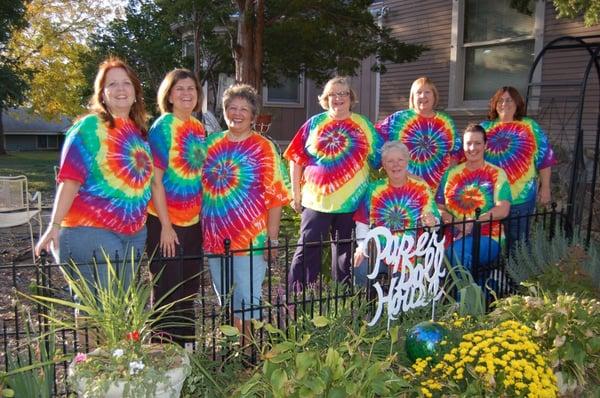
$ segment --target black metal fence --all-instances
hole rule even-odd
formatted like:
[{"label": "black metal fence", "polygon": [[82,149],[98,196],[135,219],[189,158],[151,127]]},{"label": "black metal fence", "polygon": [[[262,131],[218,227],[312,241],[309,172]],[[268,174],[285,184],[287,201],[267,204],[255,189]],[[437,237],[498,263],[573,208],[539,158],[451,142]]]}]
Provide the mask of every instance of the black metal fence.
[{"label": "black metal fence", "polygon": [[[196,349],[205,351],[216,360],[221,360],[228,350],[223,347],[223,335],[220,326],[224,324],[235,325],[235,319],[248,320],[252,311],[257,312],[255,318],[286,331],[289,324],[303,314],[313,316],[337,311],[350,297],[357,296],[360,301],[374,299],[373,289],[365,289],[355,285],[352,279],[339,283],[333,283],[326,272],[322,272],[315,283],[298,288],[288,283],[288,275],[294,251],[299,245],[285,238],[279,247],[255,248],[251,250],[266,249],[268,262],[258,302],[252,303],[243,303],[241,308],[236,309],[230,304],[235,295],[235,289],[224,289],[221,297],[217,297],[212,286],[211,276],[207,266],[207,256],[196,257],[201,273],[200,289],[195,300]],[[31,364],[40,353],[40,342],[32,339],[51,330],[43,317],[44,307],[20,299],[16,292],[43,294],[57,294],[69,299],[69,292],[57,264],[51,264],[43,258],[38,264],[0,265],[0,280],[12,285],[13,297],[4,297],[0,322],[0,346],[2,350],[0,361],[0,371]],[[513,292],[515,287],[508,275],[505,268],[511,253],[507,248],[503,232],[506,222],[515,222],[522,218],[532,223],[542,223],[548,232],[548,239],[552,239],[552,234],[556,225],[564,227],[565,214],[554,206],[549,210],[505,220],[499,225],[501,253],[491,261],[480,263],[479,254],[489,248],[480,246],[480,236],[485,228],[491,227],[492,220],[465,221],[459,220],[436,228],[437,236],[446,236],[447,257],[457,256],[460,263],[466,252],[451,248],[453,243],[449,229],[456,228],[464,231],[468,224],[472,224],[473,244],[471,248],[472,261],[470,270],[474,280],[481,284],[491,281],[497,296],[504,296]],[[94,346],[93,335],[86,330],[62,330],[42,342],[42,351],[58,351],[66,357],[77,352],[85,352]],[[67,392],[64,380],[68,365],[66,361],[52,368],[53,395],[63,395]],[[228,250],[221,258],[221,274],[224,279],[231,279],[236,254]],[[305,242],[301,247],[315,245],[325,252],[331,244],[349,243],[356,248],[355,238],[348,240],[323,240],[319,242]],[[377,278],[384,286],[391,276],[389,270]],[[148,274],[148,259],[141,260],[142,274]],[[255,342],[260,345],[265,337],[259,333]],[[424,229],[420,228],[411,232],[418,236]],[[251,261],[249,273],[254,271]],[[180,260],[191,259],[180,256]]]}]

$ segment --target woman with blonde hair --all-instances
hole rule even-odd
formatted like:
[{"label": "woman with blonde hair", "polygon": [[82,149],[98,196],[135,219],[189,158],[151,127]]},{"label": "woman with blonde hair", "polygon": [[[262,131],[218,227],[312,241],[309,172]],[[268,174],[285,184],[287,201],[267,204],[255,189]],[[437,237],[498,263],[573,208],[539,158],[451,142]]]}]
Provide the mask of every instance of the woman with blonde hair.
[{"label": "woman with blonde hair", "polygon": [[462,144],[453,119],[445,113],[435,110],[439,102],[439,93],[433,81],[427,77],[420,77],[413,82],[410,90],[409,109],[397,111],[375,125],[386,141],[399,140],[409,148],[410,156],[408,172],[425,180],[434,193],[437,189],[441,179],[448,167],[458,162],[462,157]]},{"label": "woman with blonde hair", "polygon": [[350,271],[352,256],[350,241],[354,227],[353,215],[366,189],[370,171],[380,165],[379,152],[382,141],[368,118],[351,110],[358,96],[350,87],[350,80],[346,77],[335,77],[327,82],[318,100],[325,111],[310,118],[300,127],[283,156],[289,160],[293,197],[292,206],[301,216],[300,238],[293,259],[288,279],[293,288],[316,282],[321,268],[321,249],[319,242],[332,238],[332,278],[339,282],[350,283]]}]

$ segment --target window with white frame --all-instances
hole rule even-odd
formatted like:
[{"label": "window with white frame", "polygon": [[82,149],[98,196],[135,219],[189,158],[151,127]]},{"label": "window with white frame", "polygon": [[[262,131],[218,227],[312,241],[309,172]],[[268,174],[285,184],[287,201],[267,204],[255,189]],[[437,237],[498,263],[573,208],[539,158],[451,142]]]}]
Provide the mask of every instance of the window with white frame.
[{"label": "window with white frame", "polygon": [[300,108],[304,106],[304,80],[301,76],[293,78],[283,78],[276,84],[267,85],[263,87],[263,106],[289,107],[296,107]]},{"label": "window with white frame", "polygon": [[[499,87],[508,85],[516,87],[524,96],[527,90],[528,74],[536,53],[541,49],[544,11],[544,2],[530,0],[529,12],[520,11],[510,6],[511,0],[455,0],[453,7],[449,108],[486,108],[489,99]],[[535,82],[540,76],[534,76]]]}]

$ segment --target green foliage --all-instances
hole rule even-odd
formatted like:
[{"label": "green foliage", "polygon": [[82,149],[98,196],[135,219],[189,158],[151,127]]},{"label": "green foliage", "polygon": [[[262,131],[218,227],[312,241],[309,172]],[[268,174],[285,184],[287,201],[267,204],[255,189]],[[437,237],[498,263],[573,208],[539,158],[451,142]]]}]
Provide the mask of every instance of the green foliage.
[{"label": "green foliage", "polygon": [[[52,398],[55,372],[55,362],[62,358],[57,353],[55,329],[50,325],[48,332],[41,335],[35,334],[30,312],[25,306],[19,306],[19,311],[26,321],[25,337],[20,341],[20,345],[14,350],[6,353],[6,357],[8,365],[7,371],[4,375],[4,382],[16,397]],[[9,390],[4,390],[5,395]]]},{"label": "green foliage", "polygon": [[583,239],[576,235],[572,238],[567,237],[566,233],[557,226],[550,241],[549,236],[549,230],[544,228],[541,224],[537,224],[533,229],[528,243],[518,241],[516,248],[508,262],[506,268],[508,273],[515,282],[520,283],[526,280],[540,283],[545,290],[556,291],[577,292],[600,295],[600,251],[597,244],[593,242],[586,248]]},{"label": "green foliage", "polygon": [[2,118],[2,111],[12,106],[17,106],[25,100],[25,93],[28,87],[27,78],[28,71],[22,65],[17,58],[7,52],[7,45],[12,35],[19,29],[24,27],[28,24],[24,18],[26,1],[20,0],[8,0],[0,2],[0,154],[5,154]]},{"label": "green foliage", "polygon": [[118,56],[126,61],[138,74],[143,86],[146,107],[149,112],[156,112],[156,94],[159,85],[167,72],[176,67],[190,67],[190,62],[183,60],[181,54],[182,48],[181,35],[171,30],[170,21],[164,12],[154,1],[146,0],[130,0],[125,9],[124,19],[115,19],[103,30],[91,36],[90,41],[90,52],[81,56],[84,64],[84,73],[87,78],[87,83],[82,95],[89,98],[93,89],[93,82],[99,63],[110,55]]},{"label": "green foliage", "polygon": [[85,83],[80,56],[87,51],[86,38],[97,26],[99,20],[106,17],[110,6],[91,0],[29,0],[25,16],[30,26],[17,32],[11,40],[9,51],[32,72],[27,100],[34,112],[50,119],[65,115],[76,116],[83,112],[86,99],[79,96],[80,89]]},{"label": "green foliage", "polygon": [[[552,0],[558,18],[576,18],[583,16],[584,23],[585,27],[590,27],[599,23],[600,21],[600,0]],[[531,16],[533,9],[533,0],[511,0],[510,6]]]},{"label": "green foliage", "polygon": [[[485,314],[485,298],[482,289],[474,280],[470,272],[458,263],[454,268],[446,257],[445,262],[448,275],[444,284],[445,300],[454,305],[458,313],[462,316],[468,316],[480,318]],[[456,299],[448,293],[456,291]]]},{"label": "green foliage", "polygon": [[340,316],[318,316],[313,319],[302,318],[296,327],[289,329],[290,337],[286,337],[285,331],[266,324],[259,325],[259,330],[264,327],[269,336],[269,342],[264,349],[261,356],[264,361],[258,371],[232,394],[241,397],[337,397],[358,396],[362,397],[393,396],[410,389],[410,384],[397,375],[397,357],[396,350],[398,327],[394,328],[389,332],[380,328],[368,328],[365,321],[360,321],[360,316],[350,317],[348,312]]},{"label": "green foliage", "polygon": [[17,152],[9,154],[0,158],[0,175],[26,175],[28,178],[29,191],[41,191],[43,199],[54,192],[55,188],[54,170],[53,167],[58,165],[60,153],[53,151],[37,151],[33,152]]},{"label": "green foliage", "polygon": [[[176,323],[176,316],[170,314],[170,310],[177,302],[191,299],[189,296],[175,302],[163,304],[164,298],[168,296],[184,282],[177,285],[168,291],[164,297],[156,299],[154,305],[150,306],[153,285],[162,273],[157,274],[149,281],[138,275],[139,265],[135,261],[131,252],[131,258],[125,259],[118,268],[105,254],[104,259],[107,275],[107,281],[96,280],[91,284],[86,281],[76,264],[59,268],[73,295],[77,297],[77,301],[60,298],[60,292],[50,295],[37,295],[25,296],[37,303],[53,310],[56,305],[68,310],[48,318],[55,327],[67,329],[76,329],[84,327],[96,331],[99,344],[110,350],[118,347],[129,333],[138,332],[140,342],[149,342],[155,325],[159,322],[165,327],[171,326],[169,322]],[[68,309],[75,311],[79,315],[75,320]]]},{"label": "green foliage", "polygon": [[547,353],[549,361],[558,377],[560,392],[573,394],[580,397],[583,392],[589,392],[600,385],[600,330],[600,301],[570,294],[546,294],[533,287],[529,290],[534,294],[530,296],[521,296],[517,295],[502,299],[495,303],[495,310],[489,315],[492,321],[499,322],[509,319],[516,320],[532,328],[535,338]]},{"label": "green foliage", "polygon": [[385,62],[403,63],[415,60],[425,48],[420,45],[403,43],[393,37],[390,29],[379,26],[368,10],[371,0],[336,0],[332,1],[312,0],[277,0],[266,2],[266,20],[264,36],[265,53],[264,78],[267,82],[276,82],[281,76],[296,77],[301,73],[319,83],[323,83],[334,73],[342,75],[355,75],[362,60],[372,55],[379,61],[375,67],[383,73],[386,71]]}]

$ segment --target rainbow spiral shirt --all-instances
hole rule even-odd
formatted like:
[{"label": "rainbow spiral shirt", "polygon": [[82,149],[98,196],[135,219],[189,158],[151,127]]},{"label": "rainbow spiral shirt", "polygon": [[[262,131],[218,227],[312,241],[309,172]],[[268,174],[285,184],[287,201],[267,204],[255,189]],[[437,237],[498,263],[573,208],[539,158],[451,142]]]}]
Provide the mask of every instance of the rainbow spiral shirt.
[{"label": "rainbow spiral shirt", "polygon": [[383,142],[371,123],[366,117],[355,113],[345,120],[336,120],[325,112],[312,117],[301,126],[284,153],[285,158],[303,167],[302,205],[313,210],[329,213],[350,213],[355,211],[366,189],[370,168],[378,168],[380,161],[379,150]]},{"label": "rainbow spiral shirt", "polygon": [[485,159],[489,162],[501,168],[506,172],[511,188],[513,200],[513,204],[517,205],[529,202],[536,199],[538,176],[539,170],[556,165],[556,159],[547,137],[539,125],[531,118],[525,117],[520,121],[502,122],[498,120],[481,122],[482,127],[486,130],[487,138],[487,144]]},{"label": "rainbow spiral shirt", "polygon": [[[155,167],[164,170],[162,182],[164,186],[168,213],[170,219],[173,224],[179,226],[188,226],[196,224],[199,220],[201,205],[201,172],[206,152],[205,145],[206,133],[203,124],[192,116],[186,121],[179,120],[173,113],[166,113],[156,120],[150,129],[148,141],[152,152]],[[157,216],[158,214],[152,200],[147,211],[151,214]]]},{"label": "rainbow spiral shirt", "polygon": [[[202,222],[205,252],[212,254],[220,254],[224,252],[224,240],[228,238],[231,242],[230,250],[246,250],[250,247],[265,247],[267,239],[267,218],[269,209],[289,204],[291,199],[287,171],[279,154],[273,143],[266,138],[255,132],[243,141],[237,142],[229,141],[226,132],[212,134],[208,136],[206,157],[202,171]],[[234,255],[247,255],[249,252],[237,251]],[[254,251],[253,255],[259,255],[260,251]]]},{"label": "rainbow spiral shirt", "polygon": [[430,118],[420,116],[414,109],[406,109],[393,114],[376,124],[377,129],[386,141],[399,140],[407,146],[410,152],[410,158],[408,168],[409,173],[416,175],[425,180],[433,191],[437,191],[441,178],[452,162],[462,159],[462,142],[453,119],[448,115],[442,112],[435,112],[434,116]]},{"label": "rainbow spiral shirt", "polygon": [[[489,211],[500,201],[506,201],[511,202],[511,191],[505,172],[495,165],[485,162],[483,166],[475,170],[466,169],[466,162],[450,168],[443,177],[436,195],[436,201],[445,206],[447,210],[458,222],[466,218],[474,219],[476,215],[476,208],[480,209],[482,214]],[[491,237],[498,241],[502,235],[499,220],[490,222],[481,222],[481,235]]]},{"label": "rainbow spiral shirt", "polygon": [[147,207],[151,194],[151,179],[153,172],[151,152],[140,131],[131,120],[116,119],[114,128],[110,128],[96,115],[88,115],[72,126],[67,133],[61,156],[61,164],[57,181],[72,180],[82,183],[79,191],[62,223],[63,227],[77,227],[81,226],[102,228],[125,234],[134,234],[144,226],[147,214]]},{"label": "rainbow spiral shirt", "polygon": [[434,195],[426,182],[420,178],[413,176],[409,176],[405,184],[400,187],[391,186],[387,178],[370,183],[360,205],[354,215],[354,220],[373,227],[384,226],[397,235],[406,230],[416,228],[422,225],[421,216],[428,212],[439,218],[440,214],[434,199]]}]

